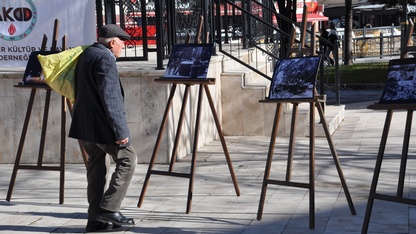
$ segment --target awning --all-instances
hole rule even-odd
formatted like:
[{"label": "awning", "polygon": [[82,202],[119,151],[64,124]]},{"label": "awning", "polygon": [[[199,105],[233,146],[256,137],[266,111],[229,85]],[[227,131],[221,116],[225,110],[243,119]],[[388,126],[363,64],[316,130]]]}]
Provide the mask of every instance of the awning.
[{"label": "awning", "polygon": [[[329,19],[328,17],[318,14],[313,13],[309,13],[307,18],[307,22],[322,21],[328,21]],[[297,22],[301,22],[302,20],[302,14],[297,14],[296,17],[297,18]]]},{"label": "awning", "polygon": [[384,10],[386,5],[387,4],[372,4],[368,5],[363,5],[352,8],[355,10]]}]

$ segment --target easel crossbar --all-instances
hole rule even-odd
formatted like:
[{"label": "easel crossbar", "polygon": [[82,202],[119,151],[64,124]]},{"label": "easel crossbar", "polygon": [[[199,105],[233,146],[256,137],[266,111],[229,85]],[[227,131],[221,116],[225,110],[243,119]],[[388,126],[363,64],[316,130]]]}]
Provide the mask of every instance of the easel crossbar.
[{"label": "easel crossbar", "polygon": [[170,171],[151,170],[150,172],[151,174],[160,175],[176,177],[187,178],[191,178],[191,174],[189,173],[181,173]]},{"label": "easel crossbar", "polygon": [[416,199],[412,199],[398,196],[386,195],[387,194],[374,193],[373,195],[373,199],[375,199],[387,201],[401,203],[403,204],[416,205]]},{"label": "easel crossbar", "polygon": [[311,185],[308,183],[293,182],[289,181],[284,181],[269,179],[266,180],[267,184],[269,184],[280,185],[292,187],[296,187],[309,189]]},{"label": "easel crossbar", "polygon": [[54,166],[40,166],[24,165],[20,165],[16,166],[17,169],[34,170],[44,170],[59,171],[63,168],[62,167]]}]

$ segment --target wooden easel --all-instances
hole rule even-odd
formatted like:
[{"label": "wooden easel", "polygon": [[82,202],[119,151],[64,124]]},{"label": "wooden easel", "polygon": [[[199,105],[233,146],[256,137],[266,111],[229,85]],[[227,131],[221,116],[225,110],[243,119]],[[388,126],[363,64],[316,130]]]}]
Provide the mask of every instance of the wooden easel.
[{"label": "wooden easel", "polygon": [[306,4],[303,9],[303,12],[301,26],[300,38],[299,47],[294,46],[296,38],[296,29],[295,24],[292,24],[291,32],[288,45],[286,56],[288,58],[292,56],[292,54],[296,54],[297,56],[295,57],[306,56],[308,55],[311,56],[315,55],[315,39],[316,35],[314,23],[312,24],[311,39],[312,37],[311,42],[309,47],[306,46],[306,34],[308,10],[308,6]]},{"label": "wooden easel", "polygon": [[[197,150],[199,135],[199,129],[202,101],[204,90],[206,94],[214,119],[224,152],[237,196],[240,196],[240,193],[237,181],[229,154],[225,141],[220,122],[215,109],[214,103],[211,96],[208,85],[212,85],[215,84],[215,79],[167,79],[161,78],[154,81],[163,84],[172,84],[170,95],[166,107],[162,122],[152,156],[145,179],[138,204],[139,209],[141,207],[146,191],[149,179],[152,174],[177,177],[188,178],[189,180],[188,196],[186,212],[188,215],[191,211],[192,199],[196,162]],[[173,171],[176,158],[176,152],[178,147],[181,131],[183,121],[190,88],[193,85],[199,85],[199,90],[194,137],[192,152],[192,159],[190,173],[178,173]],[[167,120],[170,108],[171,108],[173,98],[178,84],[182,84],[185,85],[185,89],[178,124],[177,130],[168,171],[153,170],[154,164],[156,159],[162,136]]]},{"label": "wooden easel", "polygon": [[[263,182],[259,205],[257,219],[261,220],[263,211],[266,193],[268,184],[272,184],[309,189],[309,226],[311,230],[315,227],[315,144],[315,107],[317,108],[321,119],[321,123],[323,127],[331,152],[338,174],[352,214],[355,215],[356,213],[339,161],[330,133],[328,129],[323,111],[322,104],[324,101],[323,97],[316,97],[310,100],[299,99],[281,100],[273,100],[267,99],[260,102],[266,102],[277,103],[270,143]],[[293,156],[295,136],[295,129],[298,110],[298,105],[303,102],[308,102],[310,105],[310,112],[309,153],[309,182],[307,183],[294,182],[291,180]],[[289,146],[287,163],[286,176],[285,180],[280,180],[270,179],[270,173],[273,157],[279,121],[281,115],[283,103],[293,103],[293,108]]]},{"label": "wooden easel", "polygon": [[[367,233],[371,215],[373,204],[375,199],[412,205],[416,205],[416,199],[412,199],[403,197],[404,184],[405,178],[410,136],[413,116],[413,113],[416,108],[416,104],[383,104],[375,103],[367,107],[368,109],[381,110],[387,110],[385,122],[380,144],[375,167],[371,186],[362,229],[362,233]],[[380,173],[389,131],[394,110],[395,112],[400,110],[407,110],[407,115],[402,150],[397,189],[396,196],[377,193],[377,186]]]},{"label": "wooden easel", "polygon": [[[362,230],[363,234],[367,233],[372,211],[373,204],[375,199],[412,205],[416,205],[416,199],[412,199],[403,197],[403,193],[405,176],[410,136],[413,116],[413,112],[416,108],[416,104],[381,104],[376,102],[373,104],[368,106],[367,109],[382,110],[386,110],[387,112],[383,131],[380,144],[375,167],[365,214]],[[399,173],[399,177],[396,196],[377,193],[377,186],[384,154],[386,144],[392,118],[393,112],[398,110],[407,110],[407,115],[402,149],[401,162]],[[409,19],[404,37],[404,45],[401,49],[400,59],[406,59],[408,53],[416,51],[416,46],[409,46],[414,28],[413,20]]]},{"label": "wooden easel", "polygon": [[415,53],[416,51],[416,46],[412,46],[408,45],[411,43],[414,29],[414,24],[412,19],[409,19],[406,25],[406,28],[404,36],[403,34],[401,35],[405,38],[402,39],[403,41],[400,53],[400,58],[407,58],[408,53]]},{"label": "wooden easel", "polygon": [[[211,96],[208,85],[215,85],[215,78],[199,79],[167,79],[161,78],[154,81],[163,84],[172,84],[169,98],[167,103],[159,132],[152,156],[145,179],[138,204],[139,209],[143,202],[150,177],[153,174],[185,178],[189,179],[188,195],[186,212],[188,215],[191,211],[194,180],[199,133],[199,129],[203,92],[205,91],[217,129],[223,149],[234,186],[237,196],[240,196],[240,192],[230,156],[225,141],[224,136],[220,122],[216,112],[214,103]],[[189,94],[190,88],[193,85],[199,85],[199,90],[194,137],[192,152],[192,159],[190,173],[180,173],[174,172],[174,165],[176,161],[176,155],[181,133],[184,116]],[[179,119],[173,148],[168,171],[153,170],[154,165],[162,137],[163,132],[165,127],[176,89],[178,84],[183,84],[185,87]],[[198,31],[195,39],[195,43],[199,43],[202,30],[203,18],[201,15],[199,22]],[[191,38],[189,33],[186,39],[186,43],[189,43]],[[205,39],[208,41],[208,34]]]},{"label": "wooden easel", "polygon": [[[25,118],[17,153],[11,178],[7,195],[6,200],[10,202],[17,175],[19,169],[35,170],[56,171],[60,171],[60,187],[59,204],[63,204],[64,200],[65,163],[66,131],[66,109],[65,102],[68,106],[72,115],[72,105],[66,97],[62,96],[61,101],[61,132],[60,145],[61,143],[60,152],[60,162],[59,166],[53,166],[43,165],[43,157],[48,119],[51,92],[51,88],[46,85],[26,85],[20,84],[13,87],[31,89],[31,92]],[[39,149],[37,165],[21,165],[20,163],[28,127],[37,89],[42,89],[46,91],[45,103]],[[52,45],[51,50],[53,51],[57,51],[57,39],[58,35],[59,21],[55,19]],[[82,156],[83,156],[84,164],[87,165],[87,156],[81,144],[80,144]],[[41,48],[42,51],[46,49],[47,39],[46,35],[44,35]],[[62,40],[62,47],[66,49],[66,36],[64,36]]]}]

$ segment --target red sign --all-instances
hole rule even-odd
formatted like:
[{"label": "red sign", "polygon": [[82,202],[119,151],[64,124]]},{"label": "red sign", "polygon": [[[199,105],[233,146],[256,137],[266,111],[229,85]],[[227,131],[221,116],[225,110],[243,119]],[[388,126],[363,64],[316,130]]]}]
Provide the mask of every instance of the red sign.
[{"label": "red sign", "polygon": [[309,6],[308,7],[308,12],[311,13],[317,13],[318,6],[318,2],[305,2],[305,5]]}]

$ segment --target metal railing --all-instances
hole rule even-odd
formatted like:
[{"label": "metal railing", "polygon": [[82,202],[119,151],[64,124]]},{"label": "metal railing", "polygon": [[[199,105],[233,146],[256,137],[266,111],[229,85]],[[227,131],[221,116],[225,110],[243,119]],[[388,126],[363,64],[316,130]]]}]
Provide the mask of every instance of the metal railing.
[{"label": "metal railing", "polygon": [[[374,57],[379,57],[381,58],[389,56],[395,56],[400,55],[401,41],[401,35],[400,26],[388,26],[386,27],[369,28],[355,29],[353,31],[352,46],[352,55],[353,59],[355,58]],[[339,31],[342,43],[341,44],[340,52],[343,53],[343,50],[342,50],[344,42],[344,34],[343,29],[339,29]]]},{"label": "metal railing", "polygon": [[[263,16],[269,14],[273,14],[273,10],[269,7],[262,4],[256,1],[224,1],[216,0],[214,5],[215,25],[215,39],[218,45],[218,50],[224,54],[267,79],[271,80],[273,65],[271,62],[279,58],[278,38],[284,36],[289,37],[289,35],[273,25],[272,16],[265,20]],[[241,56],[249,54],[248,57]]]},{"label": "metal railing", "polygon": [[[218,50],[222,53],[267,79],[271,81],[276,60],[286,56],[285,49],[290,38],[289,34],[283,31],[278,27],[277,22],[281,25],[284,23],[295,26],[295,29],[300,31],[301,25],[280,14],[277,12],[273,1],[259,1],[251,0],[246,1],[220,0],[214,1],[215,35],[215,41],[218,45]],[[310,47],[312,40],[320,41],[338,48],[337,46],[319,36],[315,38],[311,38],[313,34],[310,30],[306,30],[305,39],[306,43],[305,47]],[[333,91],[336,93],[336,104],[339,105],[339,87],[338,50],[333,55],[336,61],[335,65],[336,87]],[[320,83],[319,90],[320,94],[325,94],[325,89],[323,75],[324,66],[321,66],[319,78]],[[295,40],[294,48],[300,47],[300,37]],[[311,51],[317,51],[321,53],[319,43],[315,43],[317,48]],[[247,57],[241,56],[245,54],[250,54]]]}]

